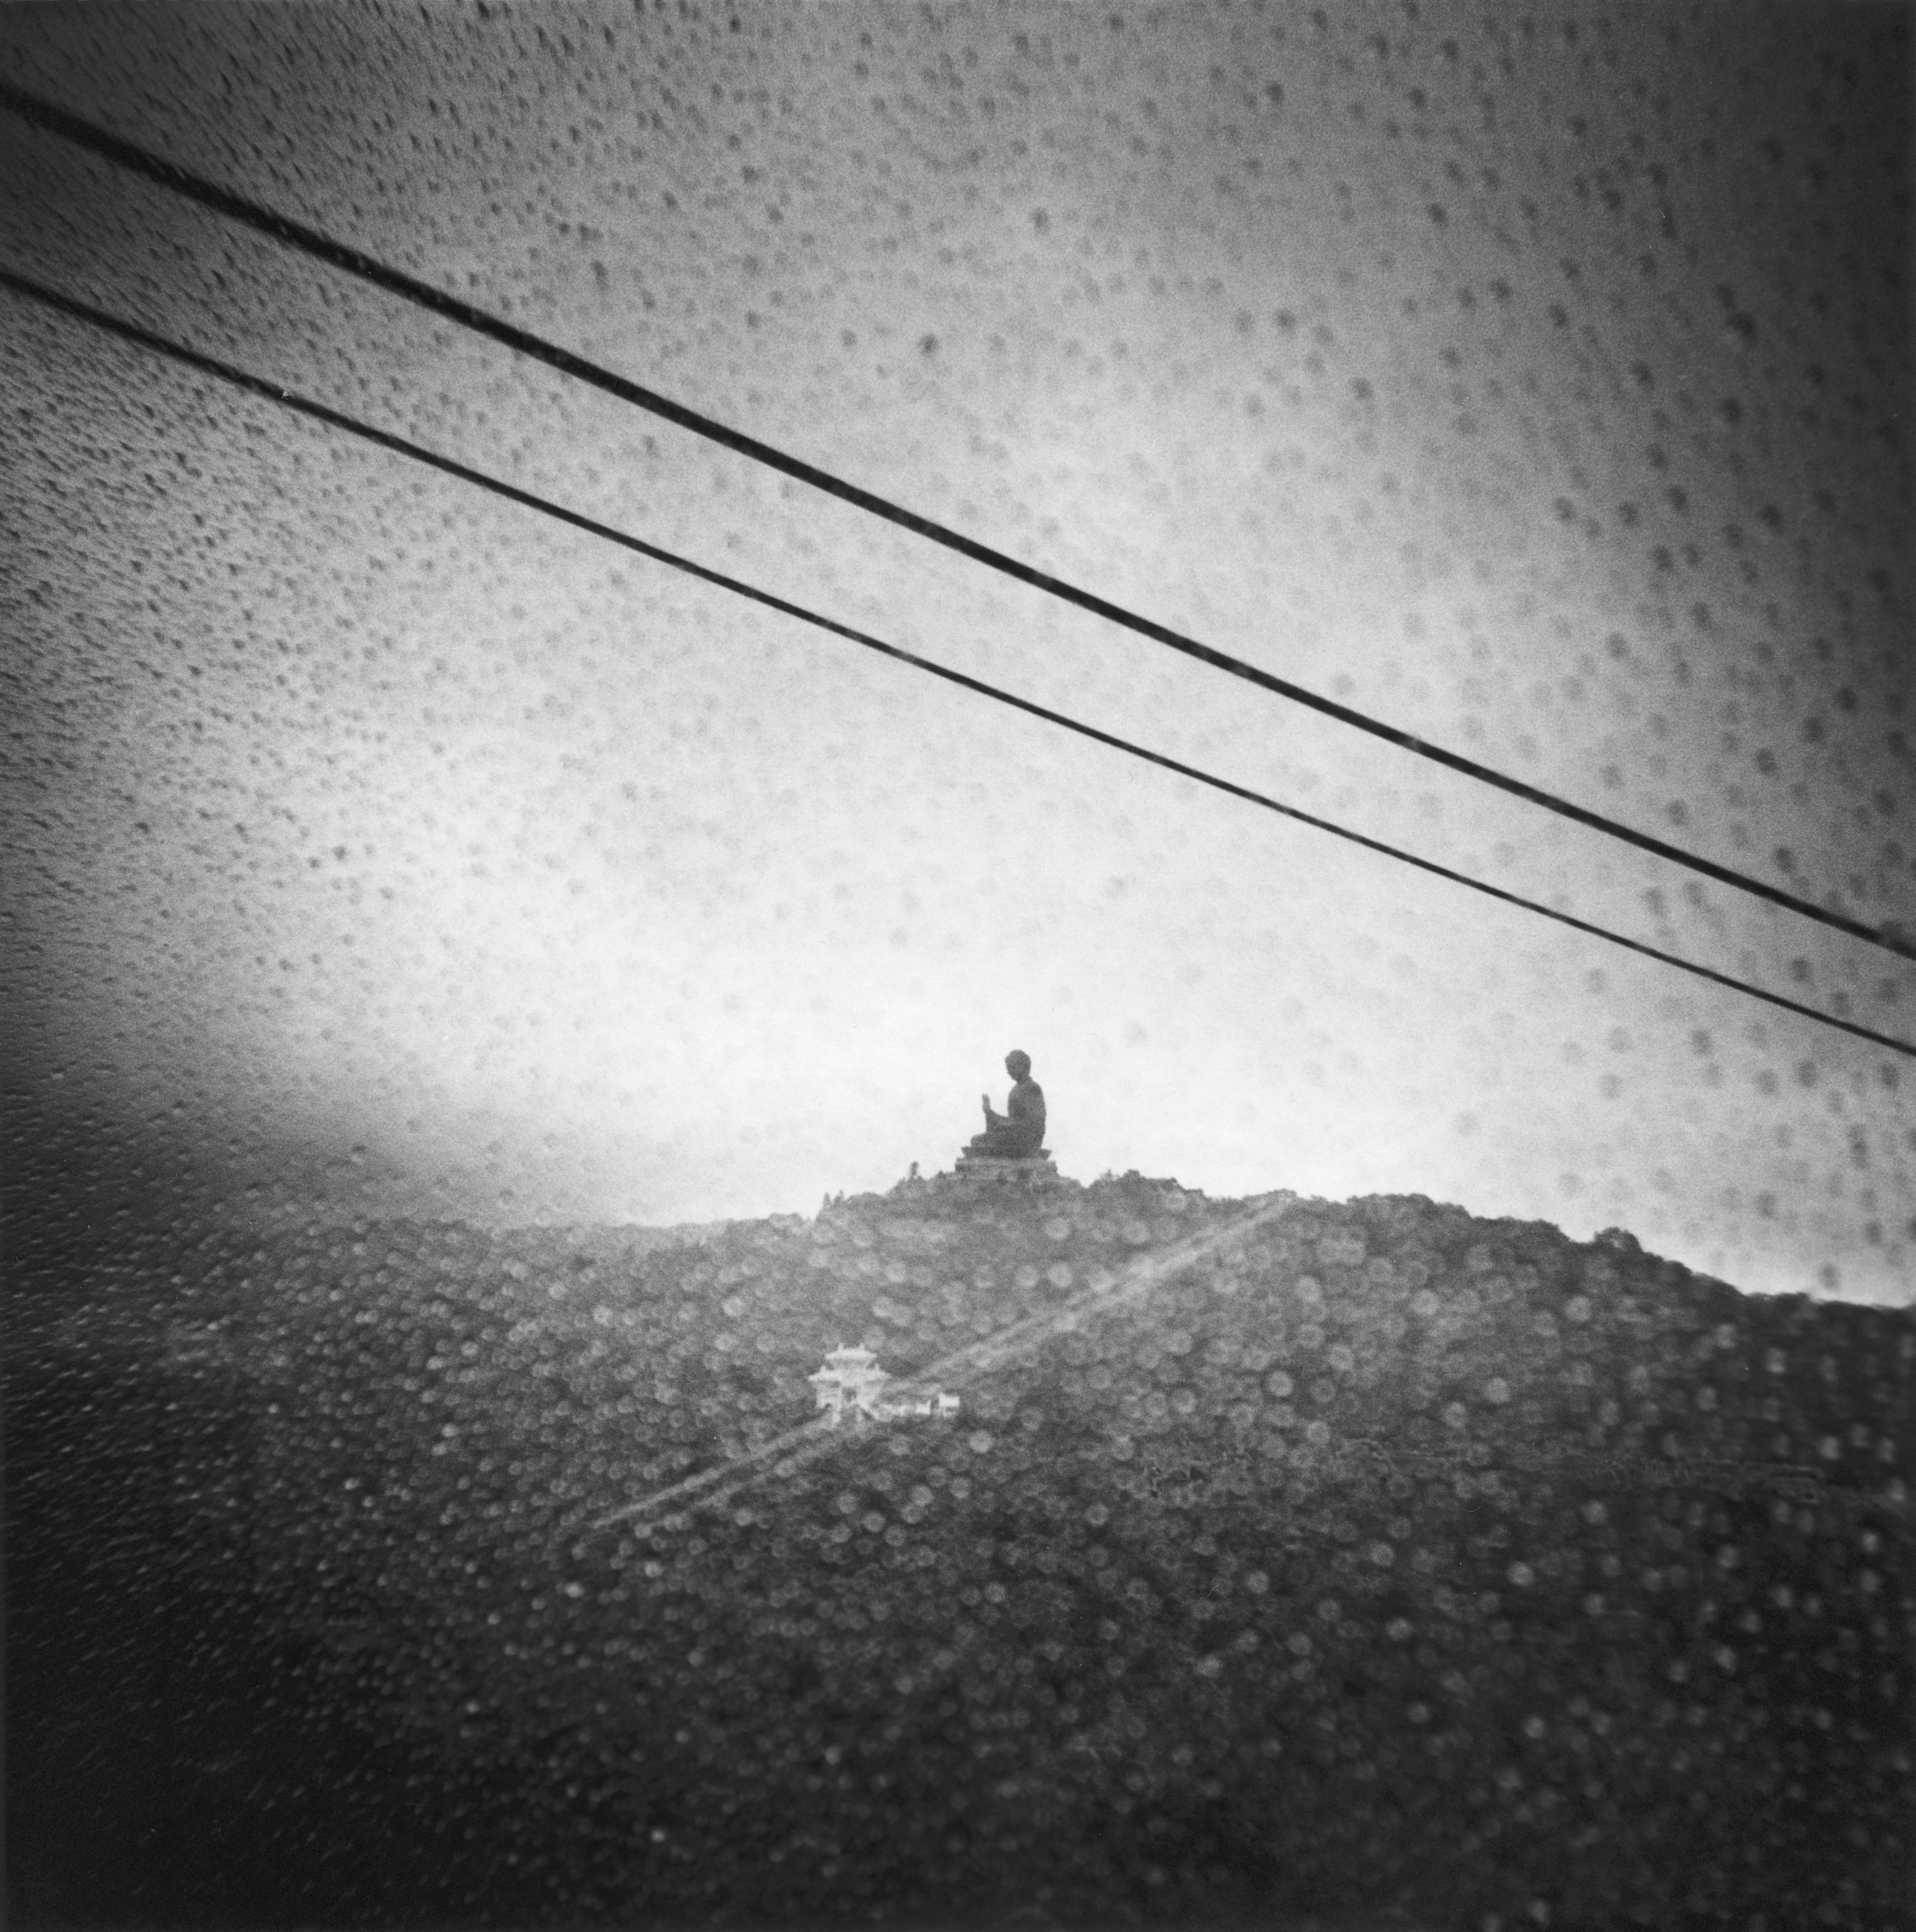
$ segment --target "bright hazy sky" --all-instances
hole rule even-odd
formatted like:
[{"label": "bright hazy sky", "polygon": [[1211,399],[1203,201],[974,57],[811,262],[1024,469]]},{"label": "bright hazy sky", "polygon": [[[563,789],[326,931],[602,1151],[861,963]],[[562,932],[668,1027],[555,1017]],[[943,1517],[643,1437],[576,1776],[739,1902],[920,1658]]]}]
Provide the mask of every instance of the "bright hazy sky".
[{"label": "bright hazy sky", "polygon": [[[789,1210],[950,1165],[1014,1045],[1031,1052],[1065,1173],[1137,1168],[1218,1193],[1413,1192],[1589,1233],[1607,1224],[1743,1286],[1905,1301],[1916,1292],[1910,1061],[1125,760],[0,294],[7,465],[17,1132],[62,1133],[68,1164],[190,1156],[224,1214],[394,1212],[674,1221]],[[14,8],[0,16],[0,70],[35,92],[710,414],[1316,691],[1866,920],[1916,924],[1910,814],[1907,14],[1738,6],[1596,15],[1431,6],[942,8],[713,7]],[[839,619],[1395,844],[1903,1038],[1916,1038],[1916,964],[1639,856],[1050,602],[389,299],[0,115],[0,258],[13,268]]]}]

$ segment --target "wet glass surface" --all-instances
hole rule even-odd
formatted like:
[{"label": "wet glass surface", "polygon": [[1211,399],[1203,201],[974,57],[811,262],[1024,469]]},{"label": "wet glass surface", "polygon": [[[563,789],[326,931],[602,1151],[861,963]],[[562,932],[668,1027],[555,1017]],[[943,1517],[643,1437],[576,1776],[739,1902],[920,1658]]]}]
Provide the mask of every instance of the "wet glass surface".
[{"label": "wet glass surface", "polygon": [[[1916,908],[1911,704],[1909,9],[1730,4],[1532,12],[1407,0],[1124,8],[482,2],[459,9],[160,4],[0,8],[0,80],[155,158],[146,173],[0,103],[0,513],[8,1916],[22,1925],[1251,1924],[1290,1932],[1911,1929]],[[1012,1046],[1031,1054],[1064,1180],[1037,1193],[943,1178]],[[669,400],[663,416],[242,219],[236,195]],[[734,430],[1119,608],[1090,610],[752,458]],[[827,1426],[809,1378],[838,1344],[870,1351],[905,1413]],[[605,538],[608,530],[785,601],[775,609]],[[1374,730],[1166,646],[1167,630]],[[1423,754],[1459,757],[1587,815],[1569,818]]]}]

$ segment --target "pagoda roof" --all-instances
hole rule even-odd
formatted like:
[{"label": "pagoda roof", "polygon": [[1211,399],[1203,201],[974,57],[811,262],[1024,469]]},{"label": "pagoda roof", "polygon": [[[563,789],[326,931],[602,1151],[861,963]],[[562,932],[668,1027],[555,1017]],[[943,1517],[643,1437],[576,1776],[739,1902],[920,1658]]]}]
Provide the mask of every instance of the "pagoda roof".
[{"label": "pagoda roof", "polygon": [[860,1346],[850,1346],[841,1344],[825,1358],[827,1364],[851,1366],[875,1366],[877,1358],[871,1352]]}]

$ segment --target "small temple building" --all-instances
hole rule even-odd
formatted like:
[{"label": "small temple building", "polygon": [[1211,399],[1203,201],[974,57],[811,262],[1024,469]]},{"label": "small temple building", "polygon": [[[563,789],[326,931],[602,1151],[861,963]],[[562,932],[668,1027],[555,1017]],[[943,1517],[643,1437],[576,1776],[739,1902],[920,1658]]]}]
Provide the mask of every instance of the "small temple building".
[{"label": "small temple building", "polygon": [[830,1419],[835,1425],[854,1412],[872,1414],[890,1377],[877,1366],[876,1357],[864,1348],[841,1345],[826,1357],[824,1366],[808,1378],[813,1388],[818,1408],[830,1412]]},{"label": "small temple building", "polygon": [[841,1344],[826,1358],[824,1366],[807,1378],[813,1387],[817,1405],[831,1426],[860,1420],[881,1420],[911,1416],[951,1416],[960,1408],[960,1398],[938,1390],[927,1396],[901,1400],[889,1399],[884,1394],[892,1378],[878,1366],[875,1357],[866,1348]]}]

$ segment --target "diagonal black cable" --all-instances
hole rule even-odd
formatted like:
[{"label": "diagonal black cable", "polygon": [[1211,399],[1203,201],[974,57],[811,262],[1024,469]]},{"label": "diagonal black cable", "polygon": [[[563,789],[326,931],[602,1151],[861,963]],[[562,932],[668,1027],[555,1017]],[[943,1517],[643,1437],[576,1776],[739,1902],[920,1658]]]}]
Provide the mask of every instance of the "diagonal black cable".
[{"label": "diagonal black cable", "polygon": [[27,122],[227,216],[634,406],[1009,577],[1177,652],[1449,770],[1712,879],[1905,957],[1916,957],[1916,948],[1888,929],[1879,928],[1665,842],[1326,698],[1042,571],[647,388],[314,230],[239,195],[2,80],[0,104]]},{"label": "diagonal black cable", "polygon": [[1798,1002],[1453,870],[1036,704],[580,514],[200,352],[188,348],[0,267],[0,286],[310,418],[433,468],[764,607],[1076,734],[1467,888],[1907,1056],[1916,1058],[1916,1046]]}]

